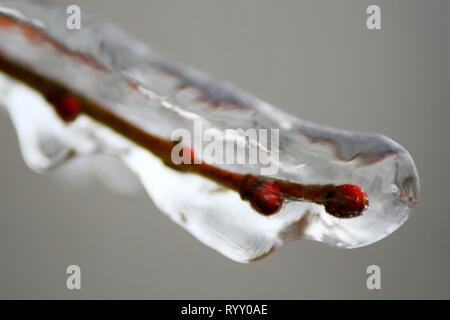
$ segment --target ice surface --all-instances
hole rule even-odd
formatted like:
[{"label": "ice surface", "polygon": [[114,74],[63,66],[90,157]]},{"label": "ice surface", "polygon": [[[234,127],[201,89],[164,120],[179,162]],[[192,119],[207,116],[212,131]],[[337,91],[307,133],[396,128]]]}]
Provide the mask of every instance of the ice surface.
[{"label": "ice surface", "polygon": [[[408,152],[398,144],[382,135],[352,132],[330,128],[300,120],[226,83],[216,81],[193,69],[173,64],[160,57],[143,44],[111,25],[97,22],[83,12],[81,30],[67,30],[65,8],[50,1],[0,1],[0,55],[14,60],[33,71],[55,80],[97,102],[115,114],[149,133],[169,140],[173,131],[179,128],[194,129],[194,120],[201,120],[205,128],[214,128],[220,131],[227,129],[271,128],[280,129],[279,152],[272,159],[280,168],[275,177],[305,184],[352,183],[363,187],[370,199],[370,207],[362,216],[350,219],[339,219],[326,213],[322,205],[306,202],[289,202],[275,216],[265,217],[259,214],[233,190],[229,190],[197,174],[176,171],[165,165],[159,158],[103,124],[83,114],[70,123],[63,122],[40,94],[4,74],[0,79],[0,103],[8,110],[16,129],[24,159],[31,168],[40,172],[50,169],[77,155],[101,153],[119,158],[138,176],[158,208],[204,243],[230,258],[242,262],[252,261],[265,256],[288,241],[303,239],[317,240],[340,248],[352,248],[368,245],[385,237],[402,225],[411,214],[417,201],[419,190],[419,178],[413,162]],[[217,165],[222,168],[234,172],[259,174],[260,167],[253,165]],[[262,148],[254,140],[246,148]]]}]

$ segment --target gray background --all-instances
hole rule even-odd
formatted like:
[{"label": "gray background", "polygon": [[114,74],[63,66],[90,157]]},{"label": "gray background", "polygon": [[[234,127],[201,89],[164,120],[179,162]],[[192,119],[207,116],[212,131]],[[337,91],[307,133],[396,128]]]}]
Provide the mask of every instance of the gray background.
[{"label": "gray background", "polygon": [[[449,210],[448,206],[449,158],[450,44],[450,1],[274,1],[251,0],[127,1],[63,1],[80,4],[82,9],[114,22],[143,40],[168,58],[200,68],[220,79],[225,79],[299,117],[342,128],[384,133],[405,146],[415,159],[421,178],[421,200],[416,212],[404,226],[383,241],[362,249],[340,250],[309,241],[291,243],[264,260],[252,264],[242,265],[229,260],[200,243],[158,211],[142,190],[134,197],[121,196],[110,192],[97,183],[72,184],[54,174],[42,176],[28,170],[21,158],[14,131],[6,114],[0,116],[1,163],[0,168],[0,298],[342,298],[450,298]],[[367,4],[381,5],[383,31],[368,31],[365,26]],[[67,291],[65,268],[75,263],[82,268],[82,291]],[[366,287],[366,267],[371,264],[380,265],[382,273],[382,290],[369,291]]]}]

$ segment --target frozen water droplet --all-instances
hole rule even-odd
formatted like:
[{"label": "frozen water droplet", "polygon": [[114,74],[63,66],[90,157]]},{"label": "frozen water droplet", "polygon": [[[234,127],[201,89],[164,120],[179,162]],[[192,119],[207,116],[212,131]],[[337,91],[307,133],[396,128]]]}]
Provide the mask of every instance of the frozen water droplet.
[{"label": "frozen water droplet", "polygon": [[[22,85],[11,83],[10,79],[3,76],[0,79],[0,85],[2,88],[2,102],[8,109],[11,118],[16,129],[23,157],[29,167],[39,172],[47,170],[57,165],[70,155],[70,148],[61,141],[61,138],[64,134],[66,130],[61,122],[42,97],[42,96]],[[48,127],[48,123],[53,124]]]},{"label": "frozen water droplet", "polygon": [[[113,26],[95,22],[83,13],[83,29],[74,32],[64,29],[64,8],[44,1],[4,1],[11,10],[0,9],[0,71],[8,75],[0,79],[0,100],[8,110],[16,128],[24,157],[30,167],[39,171],[51,168],[73,155],[103,153],[119,158],[139,177],[151,197],[160,209],[201,241],[230,258],[243,263],[263,257],[288,241],[310,239],[345,248],[359,247],[378,241],[396,230],[410,216],[418,198],[419,178],[411,157],[403,147],[382,135],[359,133],[334,129],[300,120],[225,83],[217,82],[200,72],[168,62]],[[340,219],[325,212],[325,202],[285,201],[281,209],[277,204],[280,187],[290,188],[288,184],[263,184],[263,189],[253,194],[251,200],[259,199],[281,211],[267,218],[254,210],[261,202],[252,204],[243,200],[238,192],[196,173],[178,171],[167,165],[167,159],[158,155],[175,129],[184,128],[193,133],[195,120],[201,120],[204,127],[223,132],[227,129],[280,128],[279,151],[275,153],[266,152],[266,157],[280,169],[271,179],[311,185],[343,185],[352,184],[362,187],[368,195],[370,207],[360,217]],[[71,112],[64,122],[47,101],[54,87],[81,100],[81,114]],[[261,165],[240,165],[224,164],[216,167],[235,176],[260,173]],[[261,151],[264,146],[254,139],[245,144],[241,133],[231,139],[238,141],[238,148]],[[30,88],[12,81],[11,77],[27,83]],[[348,190],[339,194],[340,200],[349,196]],[[343,203],[334,203],[331,210],[338,210]],[[329,195],[322,192],[319,196],[324,199]],[[201,151],[193,148],[193,155]]]}]

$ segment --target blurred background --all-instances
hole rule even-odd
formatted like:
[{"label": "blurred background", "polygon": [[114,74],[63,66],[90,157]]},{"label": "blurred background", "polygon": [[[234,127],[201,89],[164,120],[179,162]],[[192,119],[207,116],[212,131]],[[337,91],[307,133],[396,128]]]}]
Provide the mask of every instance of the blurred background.
[{"label": "blurred background", "polygon": [[[361,1],[233,0],[221,1],[199,0],[109,0],[70,0],[61,3],[79,5],[81,9],[118,25],[168,58],[204,70],[216,78],[226,80],[301,118],[349,130],[377,132],[387,135],[408,149],[415,161],[421,178],[421,199],[415,214],[399,230],[380,242],[360,249],[340,250],[310,241],[290,243],[265,259],[248,265],[233,262],[203,245],[157,210],[141,187],[135,196],[128,197],[110,192],[99,183],[81,177],[69,166],[56,173],[43,176],[30,171],[22,160],[14,130],[6,113],[0,114],[0,298],[89,298],[244,299],[355,298],[366,299],[389,298],[450,298],[450,211],[446,200],[449,185],[450,55],[450,1]],[[382,30],[369,31],[366,27],[366,8],[371,4],[380,5]],[[72,264],[81,266],[81,290],[66,290],[66,267]],[[381,267],[381,290],[368,290],[366,268],[373,263]]]}]

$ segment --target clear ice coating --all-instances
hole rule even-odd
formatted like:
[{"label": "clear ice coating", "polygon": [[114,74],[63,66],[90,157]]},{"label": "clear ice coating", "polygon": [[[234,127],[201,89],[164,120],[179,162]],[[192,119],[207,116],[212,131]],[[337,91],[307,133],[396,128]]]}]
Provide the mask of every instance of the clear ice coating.
[{"label": "clear ice coating", "polygon": [[[0,56],[11,59],[88,97],[140,129],[168,140],[175,129],[184,128],[192,131],[194,120],[201,120],[205,128],[227,129],[280,128],[277,178],[305,184],[336,184],[353,183],[364,188],[370,200],[370,208],[361,216],[349,219],[339,219],[328,214],[322,205],[306,202],[289,202],[274,216],[266,217],[259,214],[234,191],[222,187],[215,182],[196,174],[177,171],[167,166],[155,155],[103,124],[83,113],[70,123],[63,122],[41,94],[15,80],[13,76],[0,73],[0,102],[8,111],[16,129],[23,156],[29,167],[40,172],[56,167],[77,155],[102,153],[119,158],[138,176],[158,208],[199,240],[228,257],[239,262],[253,261],[265,256],[285,243],[294,240],[311,239],[342,248],[353,248],[368,245],[386,237],[406,221],[417,202],[419,191],[419,179],[413,160],[405,149],[390,139],[378,134],[359,133],[335,129],[307,122],[285,113],[226,83],[218,82],[195,70],[168,62],[114,26],[97,22],[83,12],[81,30],[67,30],[66,25],[66,8],[51,1],[0,1]],[[217,165],[230,171],[242,173],[258,173],[258,165]],[[243,146],[249,148],[262,148],[256,141]]]}]

